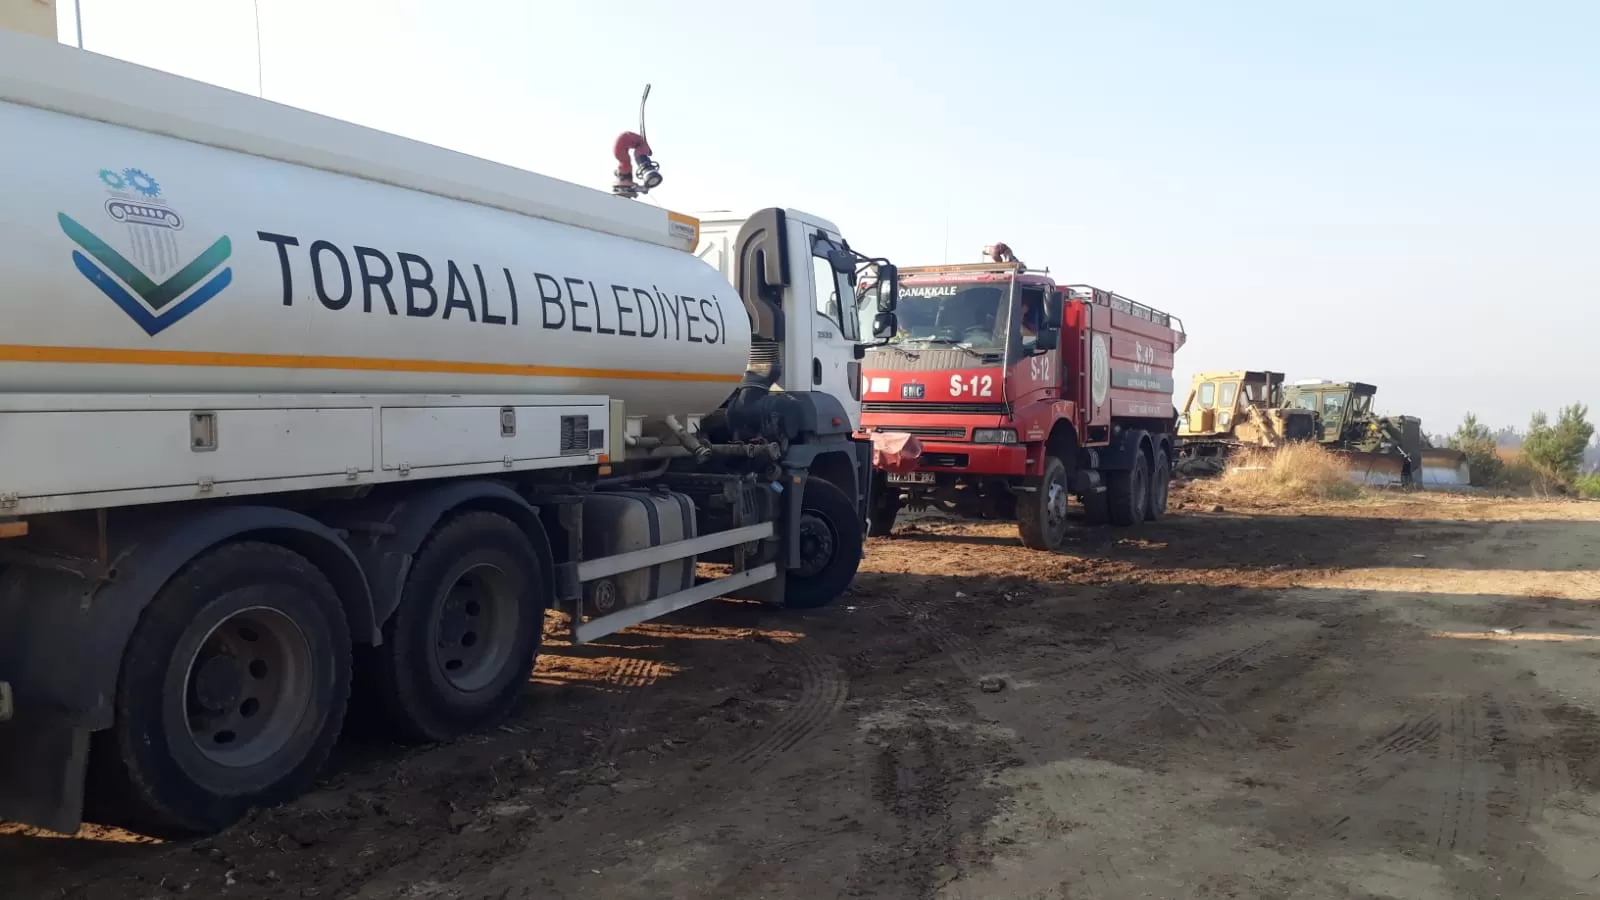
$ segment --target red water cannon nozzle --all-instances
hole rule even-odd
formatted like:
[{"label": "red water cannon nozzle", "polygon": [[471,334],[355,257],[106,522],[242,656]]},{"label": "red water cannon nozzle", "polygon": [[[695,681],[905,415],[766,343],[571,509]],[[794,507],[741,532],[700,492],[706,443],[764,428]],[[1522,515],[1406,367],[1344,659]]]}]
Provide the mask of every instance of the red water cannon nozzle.
[{"label": "red water cannon nozzle", "polygon": [[640,113],[640,126],[638,132],[628,131],[619,135],[614,144],[613,154],[618,164],[613,193],[619,196],[634,198],[659,186],[663,180],[659,165],[653,158],[653,152],[645,135],[645,106],[650,90],[648,83],[641,98]]}]

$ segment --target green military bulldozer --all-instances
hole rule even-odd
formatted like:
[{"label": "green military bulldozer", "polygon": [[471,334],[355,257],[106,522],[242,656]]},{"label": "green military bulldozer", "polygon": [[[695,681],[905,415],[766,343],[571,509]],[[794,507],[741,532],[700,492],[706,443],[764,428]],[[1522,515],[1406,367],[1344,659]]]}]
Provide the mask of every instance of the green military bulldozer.
[{"label": "green military bulldozer", "polygon": [[1379,416],[1371,412],[1377,386],[1359,382],[1306,381],[1294,384],[1286,390],[1285,405],[1317,414],[1321,431],[1318,440],[1324,446],[1348,457],[1352,479],[1368,484],[1441,488],[1470,485],[1470,468],[1465,454],[1450,448],[1434,448],[1422,430],[1420,418],[1405,415]]},{"label": "green military bulldozer", "polygon": [[1241,447],[1272,448],[1287,442],[1313,441],[1345,458],[1352,480],[1369,485],[1437,488],[1460,487],[1470,483],[1470,471],[1464,453],[1432,446],[1422,431],[1420,419],[1410,416],[1378,416],[1371,411],[1377,386],[1359,382],[1301,381],[1285,387],[1283,374],[1267,371],[1234,371],[1197,374],[1179,417],[1178,475],[1203,478],[1225,472],[1235,451]]}]

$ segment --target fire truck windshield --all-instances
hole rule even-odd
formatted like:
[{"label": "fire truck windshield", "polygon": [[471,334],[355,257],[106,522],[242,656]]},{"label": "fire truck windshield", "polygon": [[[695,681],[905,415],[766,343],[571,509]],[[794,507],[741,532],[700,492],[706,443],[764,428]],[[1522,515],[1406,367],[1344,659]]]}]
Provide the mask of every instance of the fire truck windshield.
[{"label": "fire truck windshield", "polygon": [[1000,348],[1005,344],[1006,312],[1010,283],[986,283],[902,285],[899,294],[898,316],[899,330],[890,340],[890,344],[937,343],[953,344],[976,348]]}]

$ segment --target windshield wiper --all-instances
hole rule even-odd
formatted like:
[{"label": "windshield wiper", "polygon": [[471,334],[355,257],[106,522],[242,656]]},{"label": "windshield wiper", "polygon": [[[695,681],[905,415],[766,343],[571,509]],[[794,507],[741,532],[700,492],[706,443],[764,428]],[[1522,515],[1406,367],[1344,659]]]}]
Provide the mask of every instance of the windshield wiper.
[{"label": "windshield wiper", "polygon": [[964,351],[972,355],[982,358],[983,354],[973,349],[968,343],[949,338],[937,337],[923,338],[912,339],[916,342],[951,346]]}]

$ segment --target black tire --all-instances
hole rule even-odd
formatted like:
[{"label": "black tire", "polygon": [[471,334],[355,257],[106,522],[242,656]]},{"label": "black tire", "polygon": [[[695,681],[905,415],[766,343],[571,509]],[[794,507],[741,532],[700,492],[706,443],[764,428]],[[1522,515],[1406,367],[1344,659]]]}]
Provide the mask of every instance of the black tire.
[{"label": "black tire", "polygon": [[869,517],[867,534],[872,537],[884,537],[890,535],[901,507],[899,490],[890,486],[885,475],[881,473],[874,473],[873,494]]},{"label": "black tire", "polygon": [[870,516],[868,535],[874,537],[890,537],[899,512],[899,503],[884,507],[875,507]]},{"label": "black tire", "polygon": [[116,691],[114,726],[93,736],[89,817],[158,837],[177,838],[210,834],[229,826],[251,809],[289,801],[309,788],[338,740],[348,703],[351,677],[351,643],[342,605],[329,580],[307,558],[273,543],[239,542],[216,548],[188,563],[145,608],[124,650]]},{"label": "black tire", "polygon": [[1061,546],[1067,531],[1067,511],[1069,487],[1065,463],[1057,455],[1046,456],[1043,472],[1039,479],[1034,492],[1018,495],[1016,509],[1019,533],[1024,545],[1033,549],[1056,550]]},{"label": "black tire", "polygon": [[1103,526],[1109,523],[1109,493],[1103,490],[1097,494],[1087,495],[1079,499],[1083,503],[1085,519],[1089,525],[1096,526]]},{"label": "black tire", "polygon": [[1164,517],[1167,511],[1172,477],[1172,470],[1166,451],[1158,446],[1155,452],[1155,459],[1149,482],[1149,499],[1145,516],[1147,521],[1157,521]]},{"label": "black tire", "polygon": [[820,608],[833,601],[849,586],[859,567],[864,541],[863,531],[857,504],[833,483],[817,477],[806,480],[802,502],[801,528],[802,566],[787,573],[784,604],[787,608],[800,609]]},{"label": "black tire", "polygon": [[514,522],[496,513],[473,511],[454,516],[436,528],[416,554],[396,610],[383,627],[384,645],[362,649],[361,672],[390,728],[402,741],[444,742],[504,716],[516,702],[528,678],[541,643],[547,595],[541,562],[530,540]]},{"label": "black tire", "polygon": [[1149,503],[1149,483],[1148,462],[1142,452],[1136,453],[1133,467],[1128,470],[1107,473],[1107,489],[1109,522],[1116,526],[1130,526],[1138,524],[1145,520]]}]

